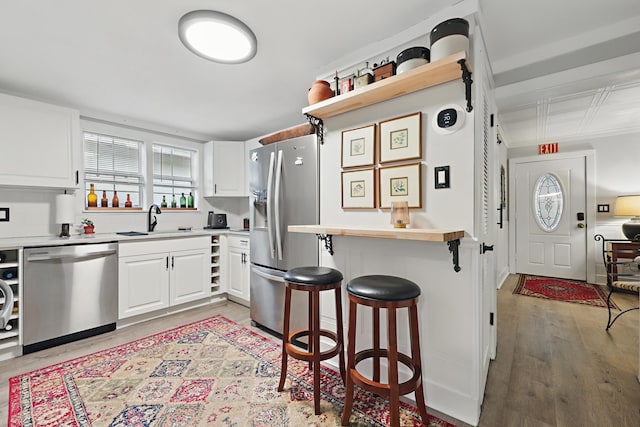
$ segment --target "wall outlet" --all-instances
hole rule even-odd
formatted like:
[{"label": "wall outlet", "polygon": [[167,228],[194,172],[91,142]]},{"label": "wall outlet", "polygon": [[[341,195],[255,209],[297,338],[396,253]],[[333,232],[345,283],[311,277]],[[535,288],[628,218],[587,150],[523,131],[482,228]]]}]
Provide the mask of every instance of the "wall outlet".
[{"label": "wall outlet", "polygon": [[597,212],[600,213],[606,213],[610,212],[610,205],[608,204],[598,204],[597,207]]}]

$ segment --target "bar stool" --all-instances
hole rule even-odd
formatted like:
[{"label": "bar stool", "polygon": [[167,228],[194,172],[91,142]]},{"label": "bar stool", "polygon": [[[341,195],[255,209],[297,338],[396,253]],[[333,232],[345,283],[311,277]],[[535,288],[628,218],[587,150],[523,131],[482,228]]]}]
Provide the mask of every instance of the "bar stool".
[{"label": "bar stool", "polygon": [[[283,391],[286,378],[288,356],[308,362],[314,374],[314,407],[316,416],[320,414],[320,362],[333,357],[339,354],[339,368],[341,376],[344,382],[345,374],[344,347],[341,294],[343,275],[337,270],[326,267],[295,267],[284,274],[285,286],[285,313],[284,311],[282,366],[278,392]],[[308,292],[309,315],[307,329],[298,330],[290,333],[290,319],[292,290]],[[337,324],[337,332],[320,329],[320,291],[335,290],[335,305]],[[321,352],[320,335],[330,339],[336,344],[331,348]],[[308,351],[298,348],[291,343],[302,337],[308,337]]]},{"label": "bar stool", "polygon": [[[399,396],[415,391],[417,406],[423,423],[427,424],[428,417],[424,401],[418,325],[417,305],[420,289],[415,283],[399,277],[379,275],[356,277],[347,284],[349,303],[347,370],[344,410],[342,416],[342,426],[348,425],[353,405],[354,385],[389,399],[390,409],[390,426],[400,426],[399,408]],[[365,349],[355,353],[355,347],[357,309],[358,305],[373,307],[373,348]],[[411,348],[411,357],[397,351],[397,335],[396,312],[398,308],[408,308]],[[380,308],[387,309],[387,319],[388,349],[380,349]],[[358,362],[373,358],[373,379],[366,378],[357,369]],[[398,361],[412,370],[412,377],[403,383],[399,383],[398,372]],[[380,383],[380,358],[388,358],[388,383]]]}]

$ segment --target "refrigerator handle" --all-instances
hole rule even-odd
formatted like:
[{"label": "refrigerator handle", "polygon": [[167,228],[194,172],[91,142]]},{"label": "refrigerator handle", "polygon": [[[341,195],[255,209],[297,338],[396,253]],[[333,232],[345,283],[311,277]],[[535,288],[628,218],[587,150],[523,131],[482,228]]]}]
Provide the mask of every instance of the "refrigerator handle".
[{"label": "refrigerator handle", "polygon": [[281,181],[282,171],[283,151],[279,149],[278,153],[278,157],[276,169],[275,188],[275,227],[277,255],[278,260],[282,260],[283,258],[282,240],[280,226],[281,222],[280,213],[280,201]]},{"label": "refrigerator handle", "polygon": [[275,252],[273,230],[273,224],[272,226],[273,219],[270,211],[272,210],[273,196],[272,192],[273,186],[273,178],[275,158],[275,153],[271,151],[270,157],[269,170],[267,188],[267,201],[266,205],[267,225],[268,236],[271,258],[275,258]]}]

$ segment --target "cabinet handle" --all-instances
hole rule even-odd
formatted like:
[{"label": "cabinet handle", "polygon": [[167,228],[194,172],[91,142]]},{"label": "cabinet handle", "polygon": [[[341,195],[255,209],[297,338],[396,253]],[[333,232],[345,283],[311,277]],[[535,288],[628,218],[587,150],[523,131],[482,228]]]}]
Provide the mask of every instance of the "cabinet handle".
[{"label": "cabinet handle", "polygon": [[169,258],[167,255],[166,260],[166,270],[168,270],[169,266]]},{"label": "cabinet handle", "polygon": [[174,266],[174,256],[171,256],[171,267],[173,270]]},{"label": "cabinet handle", "polygon": [[78,185],[79,183],[79,170],[76,170],[75,173],[75,184]]},{"label": "cabinet handle", "polygon": [[214,194],[217,194],[217,184],[214,184]]}]

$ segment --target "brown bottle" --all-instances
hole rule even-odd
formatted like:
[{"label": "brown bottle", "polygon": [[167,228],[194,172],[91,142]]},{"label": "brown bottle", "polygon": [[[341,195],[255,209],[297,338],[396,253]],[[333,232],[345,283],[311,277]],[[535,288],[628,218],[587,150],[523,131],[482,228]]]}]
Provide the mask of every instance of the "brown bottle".
[{"label": "brown bottle", "polygon": [[132,207],[132,203],[130,199],[130,194],[127,194],[127,200],[125,202],[125,206],[126,208],[130,208]]},{"label": "brown bottle", "polygon": [[114,195],[112,201],[112,207],[116,207],[115,208],[119,207],[119,200],[117,195],[117,191],[114,191]]},{"label": "brown bottle", "polygon": [[94,184],[90,184],[90,191],[87,197],[87,206],[90,207],[97,207],[97,196],[95,193]]},{"label": "brown bottle", "polygon": [[103,194],[101,200],[101,207],[108,207],[108,199],[106,195],[106,191],[104,190],[103,189]]}]

